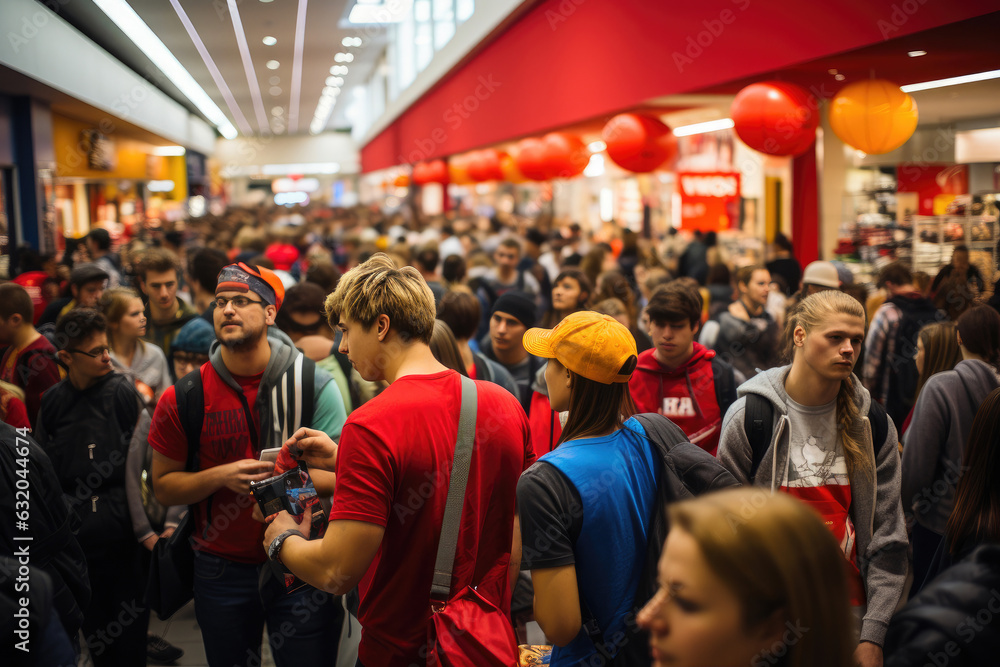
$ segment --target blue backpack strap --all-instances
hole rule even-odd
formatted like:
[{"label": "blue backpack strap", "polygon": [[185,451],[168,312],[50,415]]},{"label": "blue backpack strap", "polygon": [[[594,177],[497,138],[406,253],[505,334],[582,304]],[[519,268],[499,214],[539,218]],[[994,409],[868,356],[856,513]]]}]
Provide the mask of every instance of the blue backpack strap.
[{"label": "blue backpack strap", "polygon": [[750,443],[752,455],[750,472],[748,477],[752,482],[763,459],[765,453],[770,444],[773,433],[773,405],[764,397],[754,393],[747,393],[744,417],[744,429]]}]

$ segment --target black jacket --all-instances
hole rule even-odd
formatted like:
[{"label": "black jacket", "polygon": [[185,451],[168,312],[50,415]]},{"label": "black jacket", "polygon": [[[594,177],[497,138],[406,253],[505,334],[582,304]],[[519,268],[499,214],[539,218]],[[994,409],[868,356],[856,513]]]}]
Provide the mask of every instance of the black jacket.
[{"label": "black jacket", "polygon": [[[29,563],[48,574],[53,584],[52,599],[63,626],[69,635],[75,637],[82,623],[83,611],[89,605],[91,594],[85,556],[74,534],[78,523],[77,515],[71,511],[49,458],[30,436],[22,436],[10,425],[0,422],[0,514],[6,519],[0,522],[0,553],[19,558],[27,546]],[[28,510],[24,504],[24,495],[18,495],[18,480],[28,480]],[[22,531],[20,522],[23,511],[27,529]],[[30,535],[31,541],[13,539]],[[7,636],[4,643],[12,640]]]},{"label": "black jacket", "polygon": [[885,667],[921,667],[926,664],[946,664],[950,667],[976,667],[996,664],[1000,655],[1000,545],[988,544],[976,548],[968,558],[948,569],[928,585],[894,616],[890,624],[884,645]]}]

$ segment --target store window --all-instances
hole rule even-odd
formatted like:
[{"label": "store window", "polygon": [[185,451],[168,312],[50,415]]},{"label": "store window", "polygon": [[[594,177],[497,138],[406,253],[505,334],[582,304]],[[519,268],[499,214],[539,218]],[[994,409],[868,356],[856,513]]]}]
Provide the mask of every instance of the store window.
[{"label": "store window", "polygon": [[434,31],[434,47],[435,51],[442,49],[451,39],[455,32],[456,28],[454,6],[454,0],[434,0],[433,7]]}]

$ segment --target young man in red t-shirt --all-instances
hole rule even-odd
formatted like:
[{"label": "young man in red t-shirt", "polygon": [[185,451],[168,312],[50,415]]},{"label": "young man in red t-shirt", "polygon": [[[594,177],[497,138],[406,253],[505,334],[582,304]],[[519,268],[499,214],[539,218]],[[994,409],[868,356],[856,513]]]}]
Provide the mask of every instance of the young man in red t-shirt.
[{"label": "young man in red t-shirt", "polygon": [[35,428],[42,394],[61,379],[54,346],[45,337],[38,333],[33,325],[34,306],[30,296],[24,288],[14,283],[0,284],[0,346],[9,346],[0,360],[0,379],[24,390],[27,416],[32,428]]},{"label": "young man in red t-shirt", "polygon": [[650,324],[648,332],[655,346],[638,356],[638,366],[629,383],[632,396],[640,412],[654,412],[664,415],[677,424],[693,442],[713,455],[717,452],[722,420],[728,408],[736,400],[736,386],[744,380],[736,376],[733,368],[695,340],[702,311],[702,298],[696,289],[674,282],[659,288],[651,297],[646,310]]},{"label": "young man in red t-shirt", "polygon": [[[343,615],[338,599],[308,587],[291,592],[267,570],[265,551],[260,546],[264,526],[253,518],[254,503],[248,484],[270,477],[274,464],[259,459],[263,449],[279,447],[288,435],[304,425],[338,434],[346,416],[341,395],[332,377],[303,356],[280,331],[270,330],[285,293],[279,278],[269,270],[242,263],[226,266],[219,275],[214,316],[216,343],[211,347],[210,361],[164,393],[156,407],[148,440],[154,451],[152,467],[153,488],[162,505],[194,505],[194,604],[210,667],[259,664],[264,623],[277,664],[328,665],[335,660],[337,644],[327,638],[331,631],[336,638]],[[189,443],[185,428],[187,413],[178,411],[177,394],[196,373],[202,384],[203,399],[197,470],[186,470]],[[304,380],[313,369],[312,416],[308,422]],[[317,490],[329,492],[332,482],[328,473],[316,472],[313,477]]]},{"label": "young man in red t-shirt", "polygon": [[[461,375],[437,362],[429,347],[435,312],[432,292],[413,267],[396,268],[387,255],[379,254],[345,274],[326,304],[328,317],[343,333],[340,349],[366,381],[388,380],[390,387],[353,412],[345,424],[339,446],[318,430],[300,430],[290,441],[305,450],[307,463],[336,470],[337,477],[329,528],[323,540],[308,541],[296,533],[296,520],[283,511],[267,529],[264,541],[269,553],[305,581],[330,592],[344,593],[360,585],[359,619],[363,628],[358,662],[366,667],[405,667],[426,662],[431,580],[451,474],[461,402]],[[520,565],[520,538],[515,522],[515,490],[520,473],[533,463],[526,417],[516,397],[493,383],[477,381],[478,401],[475,444],[470,466],[451,591],[475,585],[480,595],[509,613],[511,582]]]}]

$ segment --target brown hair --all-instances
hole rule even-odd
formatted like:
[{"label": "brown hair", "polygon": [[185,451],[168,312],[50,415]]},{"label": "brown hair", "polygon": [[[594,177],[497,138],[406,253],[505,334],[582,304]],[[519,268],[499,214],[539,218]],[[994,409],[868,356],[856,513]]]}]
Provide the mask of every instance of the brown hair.
[{"label": "brown hair", "polygon": [[609,270],[600,275],[598,281],[600,288],[593,297],[593,302],[599,302],[609,299],[618,299],[625,305],[631,327],[636,326],[638,315],[635,296],[626,276],[620,270]]},{"label": "brown hair", "polygon": [[924,355],[923,368],[918,381],[915,396],[918,396],[929,378],[936,373],[954,369],[958,362],[962,360],[961,353],[957,340],[955,323],[950,321],[930,323],[921,328],[918,337],[924,347]]},{"label": "brown hair", "polygon": [[[98,303],[98,308],[103,315],[107,323],[108,337],[108,345],[112,350],[114,346],[113,325],[117,325],[128,312],[130,302],[135,299],[141,300],[140,296],[134,289],[126,287],[117,287],[104,291]],[[145,349],[145,343],[140,338],[137,342],[140,348]]]},{"label": "brown hair", "polygon": [[[788,318],[785,332],[794,332],[795,328],[801,326],[807,334],[814,328],[825,322],[830,315],[843,314],[859,318],[867,331],[867,323],[865,310],[855,298],[836,290],[827,290],[809,296],[802,300]],[[857,470],[870,463],[866,449],[861,439],[863,424],[859,407],[854,399],[856,378],[852,374],[842,381],[836,400],[836,416],[849,472],[853,474]],[[786,355],[792,359],[792,364],[799,357],[798,352],[801,348],[794,348],[794,335],[785,335],[786,345],[792,345],[791,349],[786,349]]]},{"label": "brown hair", "polygon": [[897,261],[890,264],[883,268],[878,276],[877,283],[878,288],[885,287],[886,283],[890,282],[895,285],[904,285],[913,283],[913,275],[908,267],[901,262]]},{"label": "brown hair", "polygon": [[433,356],[443,365],[464,375],[469,376],[463,362],[454,334],[448,325],[439,318],[434,321],[433,331],[429,345]]},{"label": "brown hair", "polygon": [[[570,402],[568,417],[559,440],[559,444],[575,439],[595,436],[621,427],[626,419],[639,412],[631,396],[628,383],[602,384],[567,370],[571,375]],[[630,357],[621,372],[626,374],[636,367],[636,357]],[[562,365],[555,359],[550,359],[548,363]]]},{"label": "brown hair", "polygon": [[380,315],[384,314],[389,317],[390,325],[406,342],[417,341],[429,344],[432,336],[435,310],[433,294],[420,274],[413,266],[397,267],[386,253],[376,253],[366,260],[343,275],[335,292],[328,296],[325,303],[325,309],[330,325],[336,327],[342,314],[358,323],[366,330],[370,330]]},{"label": "brown hair", "polygon": [[[668,508],[670,527],[684,531],[693,538],[712,572],[739,599],[744,627],[750,629],[778,614],[788,624],[795,623],[810,629],[795,641],[781,646],[788,651],[781,663],[787,667],[853,667],[853,620],[846,591],[848,587],[843,554],[832,534],[812,509],[784,494],[771,494],[759,489],[743,488],[724,490],[674,504]],[[656,597],[670,594],[665,588]]]},{"label": "brown hair", "polygon": [[956,322],[958,331],[962,339],[962,345],[970,352],[981,357],[996,370],[1000,371],[1000,314],[989,305],[978,305],[968,310],[961,315]]},{"label": "brown hair", "polygon": [[144,251],[139,260],[136,270],[137,275],[142,281],[146,281],[147,273],[151,271],[159,273],[175,270],[179,273],[179,263],[176,255],[166,249],[154,247]]},{"label": "brown hair", "polygon": [[737,285],[741,284],[748,285],[752,278],[754,272],[761,271],[768,271],[767,267],[758,263],[741,267],[735,272],[735,281]]},{"label": "brown hair", "polygon": [[692,328],[700,323],[703,305],[703,300],[698,289],[675,281],[660,287],[652,294],[646,309],[647,315],[650,320],[660,326],[685,319],[689,321]]},{"label": "brown hair", "polygon": [[994,389],[980,405],[972,425],[964,454],[965,470],[957,485],[954,508],[948,521],[946,531],[947,544],[951,554],[957,555],[971,538],[975,543],[1000,541],[1000,486],[994,482],[1000,470],[1000,389]]},{"label": "brown hair", "polygon": [[0,284],[0,318],[6,320],[17,314],[21,316],[23,321],[29,324],[33,323],[34,306],[30,296],[24,287],[15,283]]},{"label": "brown hair", "polygon": [[447,325],[457,340],[468,340],[474,336],[480,323],[482,309],[479,299],[466,289],[452,289],[443,296],[437,308],[437,317]]}]

